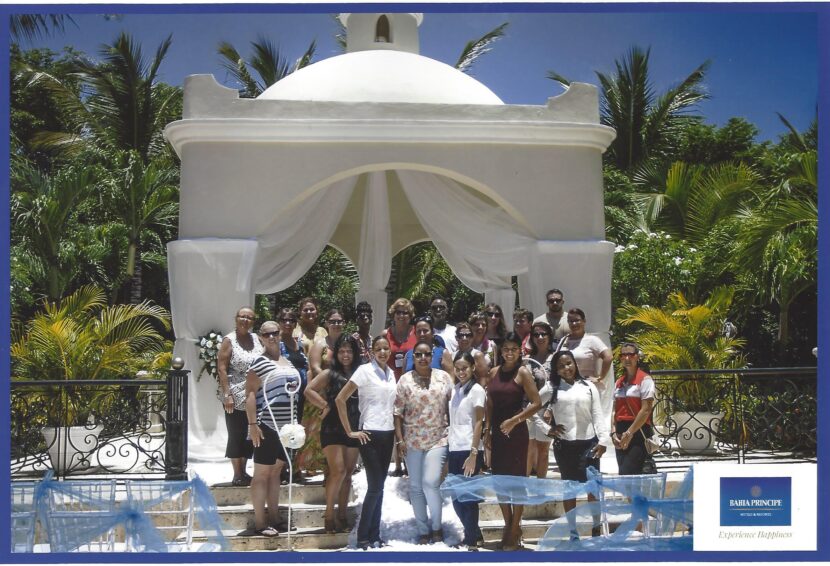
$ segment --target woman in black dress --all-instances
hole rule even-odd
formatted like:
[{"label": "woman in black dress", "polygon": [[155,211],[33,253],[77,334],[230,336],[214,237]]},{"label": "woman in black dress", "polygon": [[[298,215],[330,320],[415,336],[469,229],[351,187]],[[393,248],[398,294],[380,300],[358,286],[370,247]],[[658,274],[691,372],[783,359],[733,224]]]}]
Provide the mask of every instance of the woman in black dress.
[{"label": "woman in black dress", "polygon": [[[526,419],[541,409],[541,401],[531,372],[521,362],[521,336],[511,331],[505,337],[498,351],[497,366],[491,370],[487,391],[486,414],[485,445],[492,447],[491,468],[493,475],[507,475],[527,477],[527,457],[529,436]],[[499,503],[505,523],[502,539],[502,550],[518,550],[520,546],[523,505],[508,503]],[[525,400],[530,402],[523,408]]]},{"label": "woman in black dress", "polygon": [[[334,355],[329,368],[318,374],[309,385],[305,393],[306,397],[311,404],[322,410],[321,416],[320,443],[328,465],[328,474],[326,480],[326,509],[324,519],[325,533],[348,532],[346,512],[351,485],[352,474],[359,454],[360,441],[347,437],[334,403],[335,399],[354,371],[360,364],[360,347],[356,339],[351,335],[341,334],[335,342],[333,347]],[[358,397],[356,393],[347,400],[348,417],[353,430],[357,430],[359,418]],[[334,511],[335,500],[339,506],[336,517]]]}]

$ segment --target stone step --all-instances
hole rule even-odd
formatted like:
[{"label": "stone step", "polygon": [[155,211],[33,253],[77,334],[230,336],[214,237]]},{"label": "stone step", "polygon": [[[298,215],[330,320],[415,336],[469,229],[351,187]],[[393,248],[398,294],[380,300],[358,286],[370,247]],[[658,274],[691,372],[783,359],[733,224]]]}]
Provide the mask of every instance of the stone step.
[{"label": "stone step", "polygon": [[[302,529],[322,529],[324,525],[324,517],[325,505],[293,504],[292,509],[292,524]],[[225,528],[241,530],[253,527],[254,523],[254,512],[250,505],[228,506],[219,508],[219,514],[223,521]],[[353,503],[348,506],[347,517],[351,525],[357,520],[357,504]],[[288,506],[281,503],[279,513],[280,521],[287,521],[288,515]]]},{"label": "stone step", "polygon": [[[227,484],[217,484],[210,488],[218,507],[250,504],[250,487],[238,487]],[[325,488],[323,484],[315,482],[308,484],[292,484],[291,488],[292,494],[292,502],[313,505],[325,505]],[[282,485],[280,489],[280,501],[288,501],[289,491],[288,485]],[[352,492],[352,501],[355,496]]]}]

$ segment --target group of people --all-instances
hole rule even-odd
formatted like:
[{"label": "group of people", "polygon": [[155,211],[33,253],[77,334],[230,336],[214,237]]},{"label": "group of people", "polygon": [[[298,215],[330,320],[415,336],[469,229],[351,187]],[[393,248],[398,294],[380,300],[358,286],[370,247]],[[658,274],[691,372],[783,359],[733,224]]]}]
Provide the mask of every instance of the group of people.
[{"label": "group of people", "polygon": [[[402,297],[389,306],[390,326],[378,336],[369,335],[374,313],[365,301],[356,305],[356,333],[346,333],[343,313],[335,308],[324,315],[322,328],[317,326],[318,303],[311,297],[301,300],[297,309],[279,309],[276,321],[265,321],[254,336],[254,311],[245,306],[236,313],[235,331],[225,337],[219,352],[219,382],[228,431],[227,456],[233,465],[235,485],[251,485],[256,533],[273,537],[287,527],[278,523],[279,476],[290,456],[279,441],[278,428],[300,418],[304,401],[321,410],[320,443],[327,462],[325,532],[349,532],[346,512],[353,470],[360,457],[366,473],[367,487],[357,528],[357,546],[364,549],[384,546],[380,531],[384,484],[393,458],[396,463],[392,476],[409,475],[409,497],[415,517],[418,543],[443,542],[441,482],[446,473],[473,476],[487,469],[493,475],[547,477],[551,444],[561,479],[586,482],[588,466],[600,468],[599,458],[613,445],[621,474],[640,474],[647,456],[644,437],[649,436],[655,384],[640,366],[638,346],[627,342],[619,348],[623,373],[614,383],[610,381],[611,351],[599,338],[585,332],[585,313],[577,307],[565,311],[563,291],[552,288],[546,295],[548,311],[535,319],[528,309],[515,309],[512,329],[508,330],[501,307],[493,302],[455,326],[448,323],[447,300],[436,296],[429,305],[429,312],[416,318],[413,303]],[[464,528],[461,544],[474,551],[483,543],[477,502],[453,500],[453,506]],[[521,548],[522,504],[499,503],[505,524],[499,548],[509,550]],[[246,461],[254,457],[254,478],[246,476]],[[613,395],[613,411],[605,410],[603,400]],[[564,502],[566,511],[576,506],[573,498]],[[598,516],[592,534],[600,533]]]}]

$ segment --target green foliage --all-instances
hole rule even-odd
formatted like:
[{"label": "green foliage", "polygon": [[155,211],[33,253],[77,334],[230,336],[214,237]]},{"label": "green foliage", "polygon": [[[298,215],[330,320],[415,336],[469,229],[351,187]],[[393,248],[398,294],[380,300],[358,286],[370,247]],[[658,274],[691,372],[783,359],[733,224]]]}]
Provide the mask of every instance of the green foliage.
[{"label": "green foliage", "polygon": [[[354,300],[358,282],[357,273],[354,267],[346,257],[334,248],[327,246],[309,271],[304,275],[293,285],[287,289],[269,296],[270,308],[270,314],[268,318],[273,318],[275,310],[285,307],[297,309],[299,300],[307,296],[311,296],[318,300],[320,306],[319,311],[320,316],[330,309],[335,308],[343,309],[347,320],[354,320]],[[261,311],[257,311],[259,317]]]},{"label": "green foliage", "polygon": [[612,305],[619,306],[626,304],[662,306],[666,303],[670,295],[678,291],[694,294],[695,287],[705,268],[698,250],[664,232],[647,232],[637,230],[626,245],[618,245],[615,251],[612,284]]},{"label": "green foliage", "polygon": [[757,157],[762,146],[755,145],[754,140],[758,133],[758,129],[753,125],[742,118],[730,118],[722,128],[696,121],[692,121],[682,130],[678,143],[676,154],[670,157],[676,161],[682,161],[693,164],[714,164],[726,161],[750,161]]},{"label": "green foliage", "polygon": [[[17,332],[10,347],[12,380],[48,380],[113,379],[136,375],[137,371],[155,367],[154,359],[171,351],[171,346],[160,333],[159,329],[170,329],[170,315],[165,309],[147,302],[136,305],[107,305],[104,291],[93,286],[84,286],[56,303],[44,302],[41,310]],[[69,403],[70,424],[84,424],[91,406],[95,405],[95,399],[80,395],[73,395],[72,390],[65,390],[62,394],[64,404]]]},{"label": "green foliage", "polygon": [[240,96],[246,98],[256,98],[270,86],[297,70],[311,64],[316,48],[316,41],[312,41],[306,51],[292,64],[285,58],[276,45],[265,37],[260,37],[255,41],[251,42],[253,53],[248,59],[243,58],[234,46],[228,42],[221,42],[216,49],[222,59],[221,64],[242,87]]},{"label": "green foliage", "polygon": [[482,56],[491,50],[494,43],[505,35],[505,31],[509,24],[508,22],[504,22],[492,30],[477,39],[468,41],[454,66],[459,70],[466,73],[470,72],[474,63]]},{"label": "green foliage", "polygon": [[[596,73],[601,86],[601,120],[603,124],[613,127],[617,135],[605,155],[606,160],[621,171],[631,171],[649,158],[658,158],[672,153],[680,131],[693,119],[687,114],[695,105],[708,97],[703,87],[703,81],[709,66],[709,61],[703,63],[677,85],[661,95],[656,93],[649,74],[650,50],[634,46],[622,59],[615,61],[616,72],[612,74]],[[548,78],[567,85],[567,79],[554,72],[549,72]]]}]

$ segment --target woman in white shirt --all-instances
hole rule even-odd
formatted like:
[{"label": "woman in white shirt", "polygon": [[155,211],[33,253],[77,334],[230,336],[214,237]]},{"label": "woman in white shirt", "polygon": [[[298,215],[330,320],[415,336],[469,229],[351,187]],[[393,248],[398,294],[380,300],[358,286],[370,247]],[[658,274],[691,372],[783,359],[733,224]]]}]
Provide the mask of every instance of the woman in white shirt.
[{"label": "woman in white shirt", "polygon": [[[548,434],[554,439],[554,456],[563,480],[587,481],[587,467],[592,466],[599,471],[599,459],[611,443],[606,420],[603,415],[599,394],[595,386],[581,376],[573,353],[569,351],[559,351],[553,357],[550,383],[552,390],[549,406],[551,421],[551,429]],[[572,540],[578,539],[574,516],[568,515]],[[592,536],[600,536],[599,515],[595,514]],[[563,501],[566,513],[575,508],[575,498]],[[588,501],[594,501],[593,496],[589,494]]]},{"label": "woman in white shirt", "polygon": [[[380,538],[380,526],[383,491],[394,444],[394,421],[393,412],[397,389],[394,373],[387,363],[391,354],[389,342],[384,336],[378,336],[372,341],[373,361],[359,367],[337,395],[335,402],[346,436],[360,441],[360,451],[367,477],[367,488],[357,529],[357,546],[365,550],[371,547],[379,548],[386,545]],[[360,430],[354,432],[348,418],[347,399],[358,391],[360,416],[359,423]]]},{"label": "woman in white shirt", "polygon": [[[449,457],[448,470],[450,474],[462,474],[468,477],[479,473],[483,464],[481,439],[485,408],[486,394],[482,386],[477,383],[474,375],[475,359],[471,353],[459,351],[454,358],[454,371],[457,382],[453,389],[449,410],[450,425],[449,434]],[[462,543],[474,551],[484,539],[479,526],[479,502],[463,502],[453,499],[452,503],[455,511],[462,523],[464,530]]]}]

